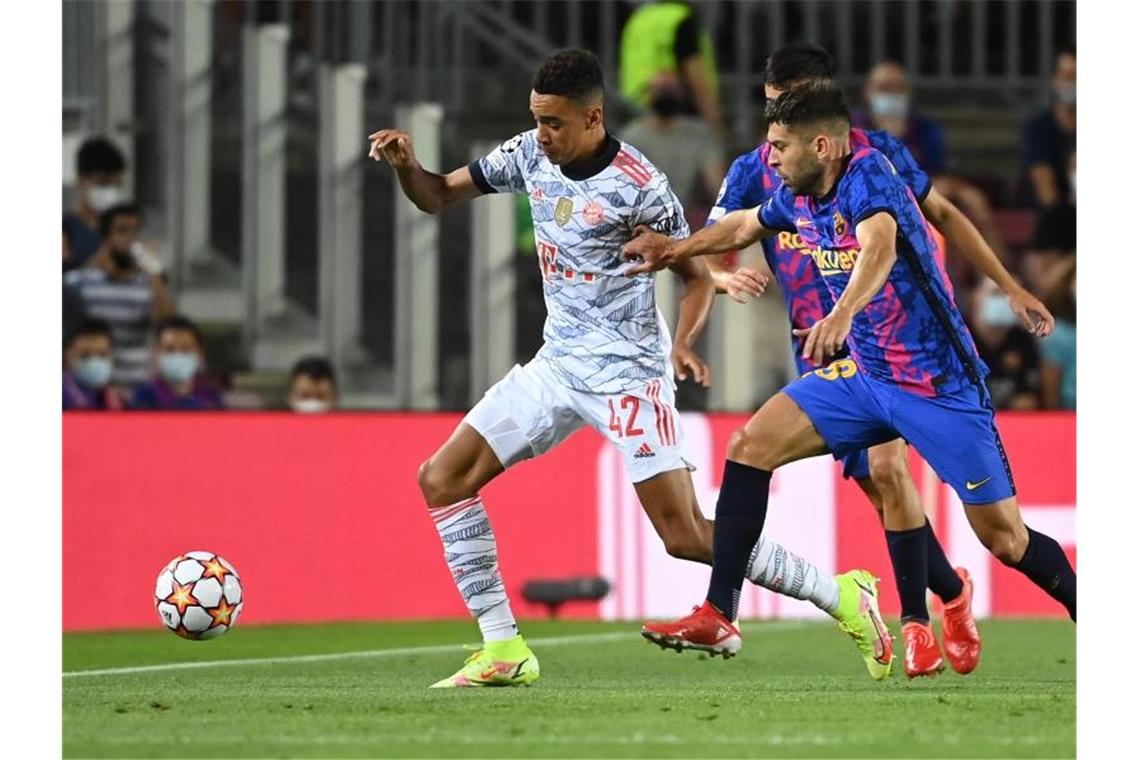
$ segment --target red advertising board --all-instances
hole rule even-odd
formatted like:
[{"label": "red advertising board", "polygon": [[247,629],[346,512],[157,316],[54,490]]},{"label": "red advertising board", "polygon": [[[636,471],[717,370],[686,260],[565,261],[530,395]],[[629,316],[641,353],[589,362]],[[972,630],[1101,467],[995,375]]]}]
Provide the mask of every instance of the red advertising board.
[{"label": "red advertising board", "polygon": [[[341,414],[318,417],[271,413],[69,414],[63,420],[63,617],[66,630],[158,625],[151,599],[155,576],[173,556],[196,548],[218,552],[239,568],[247,595],[243,622],[460,617],[466,613],[443,562],[441,548],[418,491],[416,470],[461,418],[451,414]],[[568,605],[562,615],[636,618],[666,607],[687,610],[707,577],[707,569],[662,556],[659,543],[626,496],[625,474],[598,434],[584,430],[542,459],[521,464],[484,490],[516,614],[522,617],[546,614],[521,600],[520,587],[531,578],[603,574],[616,584],[605,602]],[[788,503],[772,513],[769,533],[830,570],[864,564],[884,578],[887,611],[897,610],[881,531],[859,491],[839,479],[834,466],[819,460],[779,474],[772,499]],[[1075,418],[1070,415],[1010,415],[1000,420],[1024,505],[1071,549],[1075,544]],[[979,557],[955,530],[951,497],[935,483],[934,517],[952,555],[968,558],[987,583],[986,603],[994,614],[1057,614],[1060,609],[1013,572]],[[703,508],[712,515],[727,435],[745,419],[734,415],[685,415],[686,435],[700,470],[694,475]],[[801,615],[803,604],[756,597],[749,610],[759,616]],[[670,578],[683,578],[685,594]]]}]

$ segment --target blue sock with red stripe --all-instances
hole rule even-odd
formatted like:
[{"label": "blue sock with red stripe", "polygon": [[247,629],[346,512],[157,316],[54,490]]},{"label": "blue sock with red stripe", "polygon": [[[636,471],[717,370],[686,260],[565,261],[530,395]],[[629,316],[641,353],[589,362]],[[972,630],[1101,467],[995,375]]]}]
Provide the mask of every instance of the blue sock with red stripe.
[{"label": "blue sock with red stripe", "polygon": [[741,590],[753,549],[761,536],[767,510],[771,472],[728,460],[725,464],[723,480],[716,508],[713,544],[713,564],[707,600],[731,621],[736,620]]}]

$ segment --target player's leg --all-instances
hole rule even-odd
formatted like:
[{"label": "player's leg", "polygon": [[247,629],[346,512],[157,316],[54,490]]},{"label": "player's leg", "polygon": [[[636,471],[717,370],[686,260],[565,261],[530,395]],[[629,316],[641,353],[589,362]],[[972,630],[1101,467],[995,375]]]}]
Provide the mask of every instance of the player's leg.
[{"label": "player's leg", "polygon": [[581,421],[557,405],[557,399],[529,367],[517,368],[485,394],[443,446],[420,467],[419,484],[444,549],[445,560],[470,613],[477,620],[485,645],[456,673],[433,686],[450,687],[529,684],[539,677],[538,662],[519,633],[499,569],[498,551],[489,516],[479,493],[481,488],[511,465],[546,451],[579,427]]},{"label": "player's leg", "polygon": [[[782,465],[831,450],[841,454],[894,437],[893,433],[879,415],[880,408],[866,395],[863,383],[852,361],[800,378],[771,399],[731,438],[714,522],[713,567],[706,602],[691,615],[674,623],[648,624],[644,630],[677,647],[704,649],[730,656],[740,648],[740,638],[731,621],[735,619],[740,591],[752,551],[762,533],[772,471]],[[874,650],[869,655],[879,661],[881,678],[889,673],[891,654],[889,637],[884,630],[864,644]]]},{"label": "player's leg", "polygon": [[[689,471],[683,468],[660,473],[635,484],[634,488],[647,515],[671,556],[707,564],[712,564],[713,521],[706,518],[700,508]],[[757,585],[782,595],[810,602],[834,617],[840,608],[840,587],[835,577],[825,573],[812,563],[762,535],[752,551],[746,574],[747,579]]]},{"label": "player's leg", "polygon": [[1077,586],[1075,572],[1060,544],[1052,538],[1036,531],[1024,524],[1014,496],[993,503],[975,504],[964,503],[967,518],[978,538],[999,561],[1021,573],[1065,607],[1072,620],[1076,622],[1077,606],[1076,594]]},{"label": "player's leg", "polygon": [[963,581],[969,577],[964,569],[956,572],[950,565],[927,519],[910,472],[907,445],[901,439],[872,447],[868,452],[864,477],[859,479],[860,486],[880,511],[901,604],[901,619],[905,653],[904,664],[907,677],[932,676],[944,669],[944,660],[930,621],[926,603],[926,588],[931,588],[944,602],[943,638],[948,660],[958,673],[969,673],[976,667],[980,657],[980,637],[970,611],[969,587]]},{"label": "player's leg", "polygon": [[1022,573],[1065,607],[1072,619],[1076,620],[1076,575],[1063,550],[1055,540],[1024,525],[1017,505],[1012,474],[995,422],[995,414],[985,390],[968,387],[962,391],[926,399],[896,389],[892,408],[899,432],[915,446],[944,482],[954,487],[965,507],[967,518],[979,539],[998,560]]}]

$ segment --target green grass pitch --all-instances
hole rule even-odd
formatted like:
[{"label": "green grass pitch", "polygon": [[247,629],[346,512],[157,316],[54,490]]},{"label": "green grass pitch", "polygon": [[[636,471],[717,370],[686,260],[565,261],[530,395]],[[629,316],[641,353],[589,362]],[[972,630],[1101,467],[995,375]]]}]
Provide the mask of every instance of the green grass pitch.
[{"label": "green grass pitch", "polygon": [[[869,680],[851,642],[826,623],[744,623],[745,647],[733,661],[662,651],[639,638],[636,624],[525,622],[523,630],[540,660],[543,675],[532,688],[428,690],[427,685],[457,669],[466,654],[461,645],[478,637],[470,622],[243,627],[212,642],[187,642],[161,630],[101,634],[71,634],[64,636],[63,729],[64,757],[848,757],[1075,757],[1075,628],[1066,621],[983,622],[983,657],[978,671],[964,678],[948,670],[937,678],[908,682],[902,674],[901,641],[897,641],[895,672],[885,684]],[[218,665],[217,660],[272,660]],[[165,667],[198,661],[201,667]]]}]

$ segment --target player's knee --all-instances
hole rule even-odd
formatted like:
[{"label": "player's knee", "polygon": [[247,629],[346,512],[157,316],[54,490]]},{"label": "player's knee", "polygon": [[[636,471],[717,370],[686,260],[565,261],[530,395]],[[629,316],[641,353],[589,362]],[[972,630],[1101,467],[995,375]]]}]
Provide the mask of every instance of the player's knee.
[{"label": "player's knee", "polygon": [[667,552],[672,557],[685,560],[701,562],[711,562],[711,546],[706,544],[698,533],[694,531],[685,532],[675,531],[663,536],[664,545]]},{"label": "player's knee", "polygon": [[436,507],[450,505],[467,497],[455,485],[457,480],[449,474],[433,459],[428,459],[421,464],[418,471],[418,481],[420,489],[429,507]]},{"label": "player's knee", "polygon": [[885,500],[901,491],[905,486],[910,477],[909,467],[905,456],[892,455],[885,456],[869,456],[869,463],[870,478]]},{"label": "player's knee", "polygon": [[745,428],[738,428],[731,436],[728,444],[727,453],[729,459],[755,467],[763,469],[774,469],[771,461],[772,447],[763,435],[756,434]]},{"label": "player's knee", "polygon": [[1028,546],[1028,533],[1023,525],[1009,525],[991,530],[981,537],[982,542],[994,557],[1007,566],[1016,566],[1023,557]]}]

